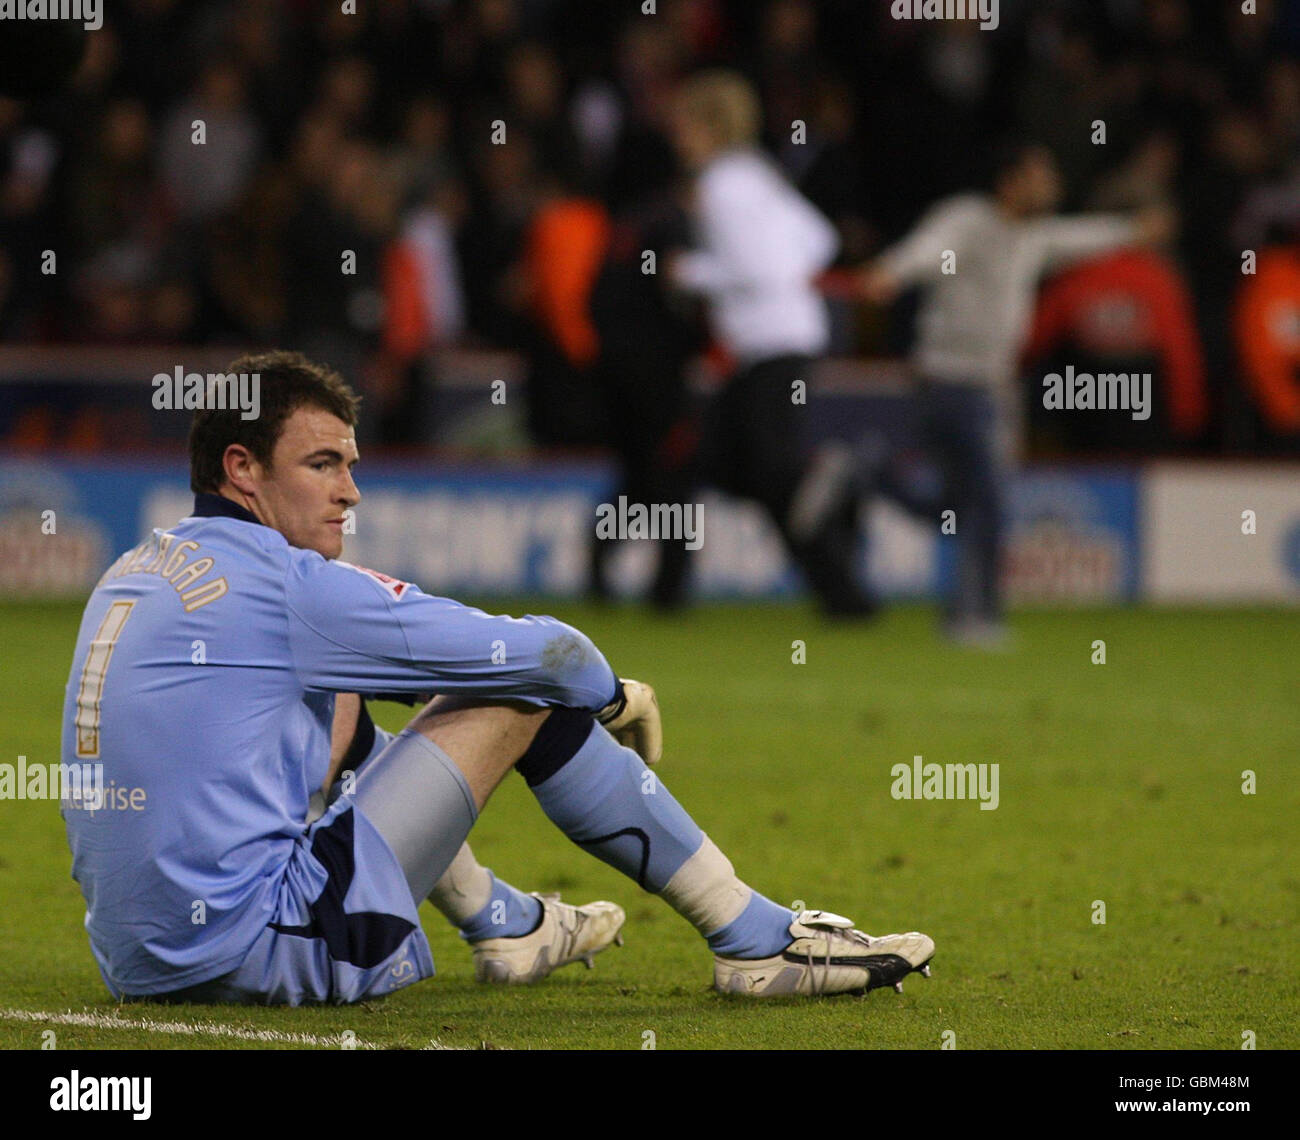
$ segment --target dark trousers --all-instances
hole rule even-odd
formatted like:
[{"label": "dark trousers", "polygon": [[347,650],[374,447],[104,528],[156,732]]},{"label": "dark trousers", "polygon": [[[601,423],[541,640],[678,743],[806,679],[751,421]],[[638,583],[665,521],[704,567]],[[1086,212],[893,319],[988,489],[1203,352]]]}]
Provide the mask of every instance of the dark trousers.
[{"label": "dark trousers", "polygon": [[[621,463],[622,479],[615,496],[624,495],[632,504],[687,504],[694,492],[691,468],[693,431],[688,417],[684,373],[685,359],[648,348],[635,357],[608,352],[595,371],[608,411],[609,431],[605,441]],[[648,599],[658,608],[675,609],[685,602],[689,550],[684,537],[658,539],[658,564]],[[607,580],[607,564],[617,544],[594,536],[590,550],[590,587],[595,598],[608,598],[611,592]]]},{"label": "dark trousers", "polygon": [[789,526],[790,508],[809,467],[810,455],[804,436],[806,404],[793,402],[794,382],[807,379],[809,357],[791,354],[764,360],[735,374],[705,413],[700,451],[700,478],[735,496],[753,499],[765,506],[793,558],[827,611],[848,612],[862,609],[869,603],[853,569],[857,546],[856,501],[847,497],[841,508],[810,538],[795,537]]},{"label": "dark trousers", "polygon": [[887,468],[876,488],[919,516],[941,527],[943,511],[955,512],[956,576],[943,606],[949,622],[974,619],[999,621],[1003,612],[1000,578],[1007,476],[997,451],[998,408],[992,395],[978,386],[923,380],[918,397],[920,444],[939,477],[926,483],[914,472],[900,471],[896,464]]}]

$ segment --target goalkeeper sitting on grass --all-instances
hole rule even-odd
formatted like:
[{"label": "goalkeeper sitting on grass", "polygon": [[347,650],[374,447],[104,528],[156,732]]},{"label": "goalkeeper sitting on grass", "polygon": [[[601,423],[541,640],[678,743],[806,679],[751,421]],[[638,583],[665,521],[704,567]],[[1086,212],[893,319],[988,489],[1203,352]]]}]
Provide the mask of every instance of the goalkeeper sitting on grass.
[{"label": "goalkeeper sitting on grass", "polygon": [[[294,353],[242,357],[230,370],[261,376],[261,415],[244,421],[238,409],[196,411],[190,441],[194,513],[120,557],[97,584],[83,616],[64,709],[63,762],[101,764],[117,786],[143,790],[136,796],[65,801],[63,810],[92,950],[110,991],[121,999],[286,1003],[355,1001],[395,990],[435,972],[416,909],[426,897],[450,918],[473,948],[480,981],[529,983],[570,962],[589,959],[619,937],[625,913],[608,901],[577,907],[520,892],[478,864],[465,840],[491,793],[512,767],[524,777],[546,815],[574,842],[663,899],[703,934],[715,957],[714,985],[722,991],[759,995],[859,992],[899,981],[931,958],[934,943],[921,933],[869,937],[835,914],[782,908],[741,881],[723,854],[646,768],[661,752],[659,711],[649,686],[619,679],[586,635],[550,617],[494,617],[341,560],[345,514],[361,499],[353,479],[357,399],[338,375]],[[355,694],[436,695],[396,737],[375,728]]]}]

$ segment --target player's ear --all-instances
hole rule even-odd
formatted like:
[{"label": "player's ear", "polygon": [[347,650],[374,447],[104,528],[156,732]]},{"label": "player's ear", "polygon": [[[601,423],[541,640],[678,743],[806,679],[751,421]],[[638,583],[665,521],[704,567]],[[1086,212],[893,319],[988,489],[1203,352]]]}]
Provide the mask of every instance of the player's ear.
[{"label": "player's ear", "polygon": [[223,456],[223,469],[226,481],[235,489],[241,493],[250,494],[254,493],[261,470],[261,466],[246,446],[233,442],[227,448]]}]

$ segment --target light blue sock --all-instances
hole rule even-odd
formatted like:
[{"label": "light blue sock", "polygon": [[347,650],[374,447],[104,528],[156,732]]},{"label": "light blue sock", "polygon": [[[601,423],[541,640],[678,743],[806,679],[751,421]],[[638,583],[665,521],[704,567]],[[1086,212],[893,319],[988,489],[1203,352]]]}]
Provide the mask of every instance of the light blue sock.
[{"label": "light blue sock", "polygon": [[792,941],[788,928],[793,920],[794,912],[776,903],[755,891],[746,907],[738,917],[720,929],[706,936],[710,948],[716,953],[727,957],[753,959],[772,957],[781,953]]},{"label": "light blue sock", "polygon": [[542,911],[540,900],[520,891],[487,871],[492,880],[492,894],[484,907],[460,926],[461,937],[468,941],[478,941],[490,938],[517,937],[531,933],[540,922]]}]

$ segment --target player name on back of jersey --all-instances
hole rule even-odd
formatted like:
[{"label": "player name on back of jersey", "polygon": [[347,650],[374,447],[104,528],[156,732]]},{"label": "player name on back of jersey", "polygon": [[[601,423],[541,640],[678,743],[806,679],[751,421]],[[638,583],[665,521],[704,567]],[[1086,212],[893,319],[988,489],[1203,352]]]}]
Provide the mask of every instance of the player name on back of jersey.
[{"label": "player name on back of jersey", "polygon": [[211,556],[189,557],[201,551],[200,545],[192,540],[176,542],[176,535],[161,531],[139,546],[121,556],[105,574],[99,584],[133,573],[157,574],[169,583],[177,592],[186,612],[192,612],[224,596],[229,589],[225,577],[209,578],[195,585],[214,568],[214,560]]}]

